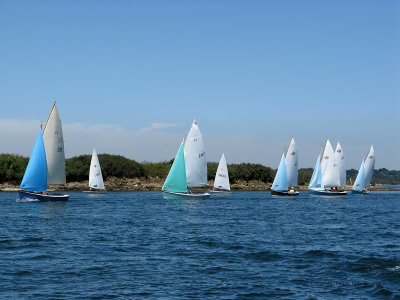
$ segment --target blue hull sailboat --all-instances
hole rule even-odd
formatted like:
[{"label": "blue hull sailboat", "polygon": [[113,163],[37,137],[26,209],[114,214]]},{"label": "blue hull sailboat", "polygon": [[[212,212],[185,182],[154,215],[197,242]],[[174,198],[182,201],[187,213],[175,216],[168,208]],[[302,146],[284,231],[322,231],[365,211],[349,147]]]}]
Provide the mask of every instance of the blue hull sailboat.
[{"label": "blue hull sailboat", "polygon": [[206,193],[191,193],[190,189],[188,189],[187,184],[185,162],[184,151],[183,142],[182,142],[176,156],[172,166],[168,175],[162,188],[162,194],[165,199],[200,199],[209,198],[210,194]]},{"label": "blue hull sailboat", "polygon": [[299,192],[292,189],[289,190],[288,178],[287,173],[287,168],[285,158],[285,154],[282,154],[282,156],[279,167],[273,182],[271,189],[271,195],[284,196],[295,196],[299,195]]},{"label": "blue hull sailboat", "polygon": [[47,166],[45,149],[43,139],[42,130],[40,129],[27,167],[22,181],[20,186],[19,195],[20,199],[25,201],[29,200],[34,201],[65,201],[69,199],[69,195],[57,194],[47,194]]}]

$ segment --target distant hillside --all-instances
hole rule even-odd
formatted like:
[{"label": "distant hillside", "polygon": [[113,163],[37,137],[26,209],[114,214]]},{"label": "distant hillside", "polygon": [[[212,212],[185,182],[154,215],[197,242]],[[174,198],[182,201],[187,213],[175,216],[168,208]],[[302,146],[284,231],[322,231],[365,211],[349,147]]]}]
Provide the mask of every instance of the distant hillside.
[{"label": "distant hillside", "polygon": [[[99,159],[104,179],[109,177],[126,178],[152,178],[157,177],[163,179],[166,177],[173,162],[173,158],[171,161],[154,163],[150,162],[139,163],[133,160],[118,155],[100,154]],[[228,165],[229,176],[231,183],[239,181],[260,181],[266,183],[271,183],[275,177],[276,170],[270,168],[259,164],[242,163]],[[9,154],[0,154],[0,183],[10,182],[17,184],[21,181],[27,165],[29,158],[17,155]],[[82,155],[66,159],[66,174],[68,182],[75,181],[82,181],[88,179],[91,155]],[[386,169],[380,169],[374,171],[372,183],[390,184],[391,185],[400,184],[400,171],[390,171]],[[314,169],[299,169],[299,185],[308,185]],[[214,180],[218,164],[214,162],[208,162],[208,179]],[[350,177],[354,183],[358,170],[352,169],[347,171],[347,179],[349,183]]]}]

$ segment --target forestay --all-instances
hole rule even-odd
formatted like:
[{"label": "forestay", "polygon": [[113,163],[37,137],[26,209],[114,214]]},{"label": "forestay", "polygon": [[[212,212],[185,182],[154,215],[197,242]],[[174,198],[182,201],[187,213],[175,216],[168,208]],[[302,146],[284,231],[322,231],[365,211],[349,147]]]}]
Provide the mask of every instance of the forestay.
[{"label": "forestay", "polygon": [[207,185],[207,162],[205,149],[203,140],[202,135],[195,120],[193,123],[185,142],[184,149],[185,164],[186,168],[186,173],[187,185],[190,187],[195,187]]},{"label": "forestay", "polygon": [[65,162],[64,145],[62,127],[61,122],[55,103],[54,104],[51,111],[43,131],[43,137],[47,163],[47,184],[66,184],[65,167]]},{"label": "forestay", "polygon": [[225,190],[230,190],[229,176],[228,175],[227,165],[224,154],[222,154],[215,177],[214,188]]},{"label": "forestay", "polygon": [[103,179],[100,165],[97,154],[95,148],[93,148],[93,151],[90,165],[89,178],[89,186],[90,188],[99,189],[104,189],[104,183]]}]

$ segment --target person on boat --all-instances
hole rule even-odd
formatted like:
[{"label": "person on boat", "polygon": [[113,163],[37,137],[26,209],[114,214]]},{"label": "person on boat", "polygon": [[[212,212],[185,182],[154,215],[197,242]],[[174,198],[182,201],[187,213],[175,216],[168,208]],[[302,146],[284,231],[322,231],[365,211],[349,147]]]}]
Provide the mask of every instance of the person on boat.
[{"label": "person on boat", "polygon": [[187,189],[189,194],[192,194],[192,192],[190,188]]}]

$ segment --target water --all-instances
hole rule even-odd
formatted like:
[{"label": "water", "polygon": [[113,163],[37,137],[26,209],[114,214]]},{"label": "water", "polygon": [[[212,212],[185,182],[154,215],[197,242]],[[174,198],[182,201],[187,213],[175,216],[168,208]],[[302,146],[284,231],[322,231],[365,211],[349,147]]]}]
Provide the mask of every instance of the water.
[{"label": "water", "polygon": [[83,193],[71,193],[70,201],[63,203],[16,203],[17,193],[0,193],[1,210],[0,225],[0,299],[22,298],[49,299],[175,298],[223,299],[242,298],[312,299],[365,298],[400,298],[400,192],[372,192],[368,195],[352,195],[334,198],[323,198],[302,193],[298,198],[272,197],[265,192],[239,192],[224,196],[215,196],[208,200],[164,201],[160,192],[133,192],[91,195]]}]

